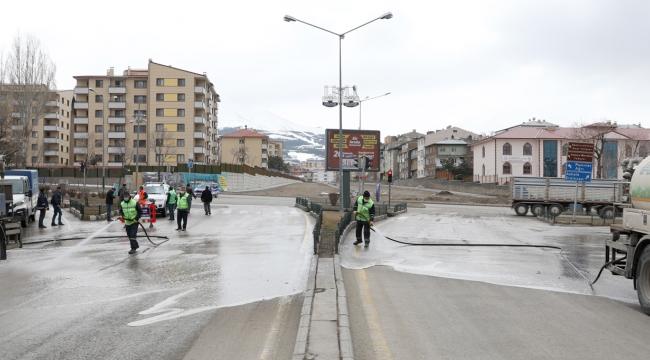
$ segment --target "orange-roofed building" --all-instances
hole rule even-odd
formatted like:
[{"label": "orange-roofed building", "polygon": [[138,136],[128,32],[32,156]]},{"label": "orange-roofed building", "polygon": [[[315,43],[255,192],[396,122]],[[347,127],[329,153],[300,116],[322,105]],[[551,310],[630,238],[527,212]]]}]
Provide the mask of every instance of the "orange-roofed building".
[{"label": "orange-roofed building", "polygon": [[220,157],[222,163],[253,166],[264,168],[268,168],[268,155],[269,137],[252,129],[248,129],[246,125],[244,128],[232,133],[221,135],[219,139],[220,143],[219,148],[221,152]]}]

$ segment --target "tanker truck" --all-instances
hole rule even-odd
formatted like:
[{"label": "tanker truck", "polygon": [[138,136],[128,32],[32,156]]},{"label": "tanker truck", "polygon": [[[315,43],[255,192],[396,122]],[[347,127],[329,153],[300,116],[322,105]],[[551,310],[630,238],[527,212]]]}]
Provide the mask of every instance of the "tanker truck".
[{"label": "tanker truck", "polygon": [[647,219],[650,214],[650,157],[643,159],[627,159],[623,164],[625,173],[624,178],[631,178],[629,184],[629,197],[631,205],[623,208],[622,224],[612,224],[610,228],[612,235],[612,239],[606,241],[606,262],[604,266],[614,275],[619,275],[632,280],[637,293],[640,304],[646,314],[650,315],[650,224]]}]

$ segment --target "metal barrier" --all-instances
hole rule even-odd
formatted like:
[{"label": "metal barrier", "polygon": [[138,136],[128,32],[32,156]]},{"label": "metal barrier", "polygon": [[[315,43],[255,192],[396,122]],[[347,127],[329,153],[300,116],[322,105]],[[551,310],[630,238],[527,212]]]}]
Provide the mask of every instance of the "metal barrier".
[{"label": "metal barrier", "polygon": [[402,211],[407,209],[407,203],[401,203],[399,204],[395,204],[394,209],[394,213],[397,213],[398,211]]},{"label": "metal barrier", "polygon": [[296,204],[306,207],[308,207],[309,200],[304,198],[296,197]]},{"label": "metal barrier", "polygon": [[84,215],[84,211],[85,207],[82,203],[71,199],[70,202],[70,207],[75,209],[79,211],[82,216]]},{"label": "metal barrier", "polygon": [[322,234],[322,221],[323,223],[322,207],[321,205],[314,203],[305,198],[296,197],[296,204],[300,205],[306,208],[309,212],[313,211],[316,215],[316,223],[314,227],[312,232],[314,240],[313,246],[314,250],[314,254],[318,254],[318,245],[320,241]]},{"label": "metal barrier", "polygon": [[353,212],[351,211],[347,212],[337,224],[336,232],[335,233],[335,253],[339,254],[338,253],[339,244],[343,233],[347,227],[352,221],[353,217]]}]

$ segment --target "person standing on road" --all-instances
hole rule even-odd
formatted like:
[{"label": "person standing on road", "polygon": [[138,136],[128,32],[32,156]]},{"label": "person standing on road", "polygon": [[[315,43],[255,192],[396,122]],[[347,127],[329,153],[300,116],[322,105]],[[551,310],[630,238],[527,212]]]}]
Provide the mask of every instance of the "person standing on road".
[{"label": "person standing on road", "polygon": [[189,194],[188,201],[189,199],[189,203],[187,213],[190,213],[192,202],[192,198],[196,199],[197,198],[192,188],[191,187],[190,183],[188,183],[186,189],[186,193]]},{"label": "person standing on road", "polygon": [[[178,226],[176,230],[179,231],[179,230],[186,231],[187,221],[189,211],[190,197],[189,193],[185,192],[183,187],[181,187],[179,197],[177,203],[177,222]],[[180,226],[182,221],[182,227]]]},{"label": "person standing on road", "polygon": [[211,211],[210,204],[211,203],[213,199],[211,191],[207,185],[205,189],[205,190],[202,191],[201,198],[202,203],[203,201],[204,207],[205,215],[211,215]]},{"label": "person standing on road", "polygon": [[[60,191],[61,187],[59,185],[54,192],[51,199],[51,204],[53,205],[54,213],[52,220],[51,226],[64,225],[61,220],[62,215],[61,206],[61,196]],[[58,213],[58,225],[55,221]]]},{"label": "person standing on road", "polygon": [[39,228],[46,228],[46,226],[44,226],[43,221],[45,217],[45,213],[48,209],[49,210],[47,198],[44,193],[45,188],[41,187],[38,196],[36,210],[40,210],[39,219]]},{"label": "person standing on road", "polygon": [[114,198],[115,196],[115,190],[116,189],[112,188],[106,193],[106,201],[105,201],[107,209],[107,221],[112,221],[111,216]]},{"label": "person standing on road", "polygon": [[146,206],[147,204],[148,195],[143,186],[140,186],[139,192],[138,195],[139,196],[138,203],[142,206]]},{"label": "person standing on road", "polygon": [[169,220],[174,220],[174,213],[177,199],[177,195],[175,191],[171,186],[168,192],[165,204],[166,204],[168,213],[169,213]]},{"label": "person standing on road", "polygon": [[139,246],[137,239],[138,226],[139,220],[142,215],[142,208],[139,203],[132,199],[130,194],[127,191],[123,196],[119,211],[120,215],[120,220],[124,221],[127,235],[130,242],[131,250],[127,253],[134,254]]},{"label": "person standing on road", "polygon": [[363,196],[358,197],[357,202],[353,205],[354,214],[357,220],[356,227],[356,241],[353,245],[359,245],[362,241],[362,229],[365,242],[365,246],[369,246],[370,240],[370,229],[373,225],[375,211],[373,199],[370,199],[370,195],[369,191],[364,191]]},{"label": "person standing on road", "polygon": [[125,193],[128,193],[128,190],[126,186],[126,183],[124,183],[122,187],[118,190],[118,199],[122,199]]}]

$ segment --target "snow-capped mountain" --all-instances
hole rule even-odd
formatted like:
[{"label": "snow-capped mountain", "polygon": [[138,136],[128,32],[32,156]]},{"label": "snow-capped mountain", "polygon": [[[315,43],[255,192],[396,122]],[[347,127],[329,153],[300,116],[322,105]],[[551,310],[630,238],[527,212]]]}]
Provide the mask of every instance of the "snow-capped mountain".
[{"label": "snow-capped mountain", "polygon": [[311,127],[297,124],[264,110],[253,109],[229,99],[228,101],[220,104],[219,111],[219,134],[227,134],[238,130],[245,125],[259,132],[269,136],[270,140],[284,141],[284,161],[295,162],[303,161],[309,158],[324,158],[325,142],[324,135],[325,129]]}]

